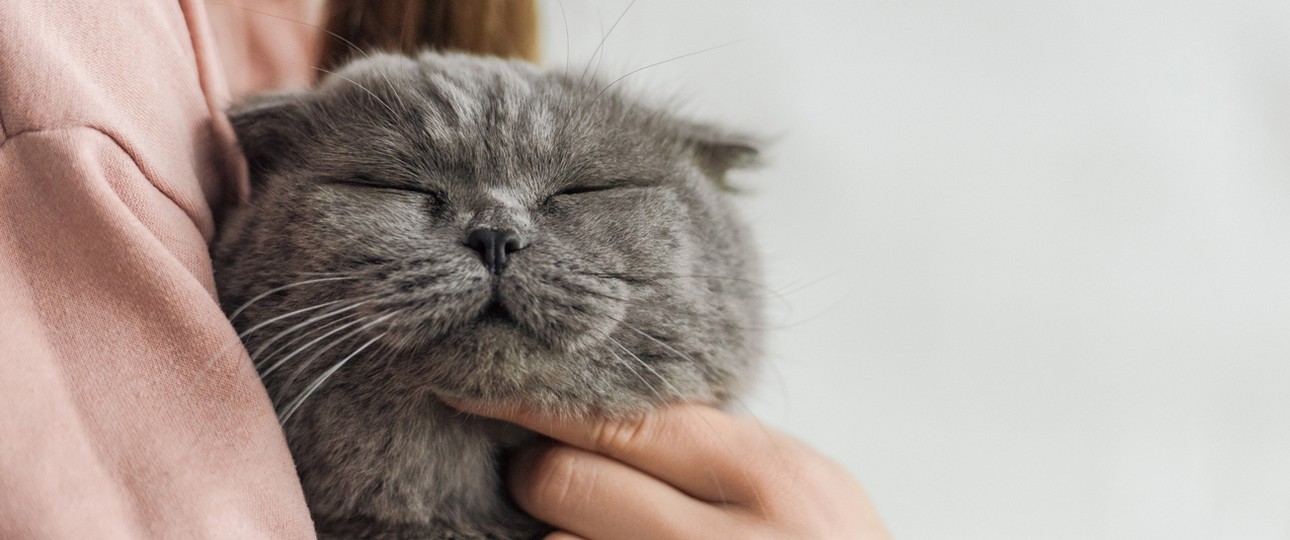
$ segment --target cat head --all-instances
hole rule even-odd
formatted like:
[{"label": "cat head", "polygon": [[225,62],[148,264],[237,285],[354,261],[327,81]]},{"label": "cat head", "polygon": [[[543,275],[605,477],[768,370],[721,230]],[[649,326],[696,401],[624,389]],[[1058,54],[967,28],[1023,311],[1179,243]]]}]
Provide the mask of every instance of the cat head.
[{"label": "cat head", "polygon": [[612,87],[518,62],[429,52],[416,57],[378,55],[356,60],[307,91],[254,98],[229,112],[253,181],[249,202],[229,213],[213,253],[221,301],[233,317],[248,347],[279,407],[286,407],[318,380],[317,392],[348,392],[358,396],[430,394],[477,400],[519,402],[560,411],[624,413],[675,400],[722,402],[747,379],[759,353],[760,309],[756,257],[748,235],[730,206],[726,173],[756,156],[748,141],[635,102]]}]

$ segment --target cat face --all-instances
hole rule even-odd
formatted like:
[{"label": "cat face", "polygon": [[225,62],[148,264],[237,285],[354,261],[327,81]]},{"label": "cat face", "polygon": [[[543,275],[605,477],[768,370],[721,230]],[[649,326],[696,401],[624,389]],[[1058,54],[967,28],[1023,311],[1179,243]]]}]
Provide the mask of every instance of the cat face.
[{"label": "cat face", "polygon": [[356,61],[307,92],[259,98],[229,113],[252,172],[252,200],[230,214],[214,251],[221,300],[228,312],[259,297],[233,319],[244,338],[280,410],[317,383],[316,392],[349,392],[356,396],[428,394],[480,400],[502,400],[573,412],[623,413],[678,399],[721,403],[747,378],[758,353],[760,315],[755,257],[743,227],[726,201],[725,172],[754,154],[747,144],[632,102],[611,88],[516,62],[426,53],[417,58],[382,55]]}]

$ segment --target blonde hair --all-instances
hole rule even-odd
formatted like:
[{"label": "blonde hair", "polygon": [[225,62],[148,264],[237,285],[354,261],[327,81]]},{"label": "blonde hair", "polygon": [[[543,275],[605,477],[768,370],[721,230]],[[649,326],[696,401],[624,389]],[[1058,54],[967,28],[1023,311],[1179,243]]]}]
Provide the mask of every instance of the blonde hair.
[{"label": "blonde hair", "polygon": [[[325,24],[327,29],[364,50],[379,50],[410,53],[423,49],[452,50],[537,61],[537,15],[534,0],[398,0],[380,1],[358,0],[328,0]],[[328,70],[354,55],[353,47],[338,39],[327,39],[321,53],[320,65]]]}]

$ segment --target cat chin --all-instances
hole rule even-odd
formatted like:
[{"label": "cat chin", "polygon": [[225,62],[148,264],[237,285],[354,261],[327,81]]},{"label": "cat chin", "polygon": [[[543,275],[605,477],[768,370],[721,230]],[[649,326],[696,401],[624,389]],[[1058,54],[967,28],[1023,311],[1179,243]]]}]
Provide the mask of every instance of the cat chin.
[{"label": "cat chin", "polygon": [[444,347],[486,357],[509,353],[525,355],[567,355],[608,348],[606,337],[618,330],[625,309],[598,309],[538,306],[519,300],[508,300],[504,308],[489,300],[472,298],[451,309],[443,305],[427,305],[424,311],[413,311],[390,320],[386,342],[398,349],[422,352]]},{"label": "cat chin", "polygon": [[444,403],[468,403],[486,409],[490,407],[506,408],[517,407],[557,417],[592,418],[630,418],[683,400],[659,401],[655,395],[639,395],[625,391],[621,392],[609,399],[604,396],[585,396],[571,397],[564,393],[527,389],[523,392],[500,392],[493,388],[482,391],[457,388],[435,388],[430,391],[431,398]]},{"label": "cat chin", "polygon": [[684,363],[647,364],[630,350],[639,349],[639,338],[616,318],[589,316],[563,318],[554,332],[548,320],[547,335],[537,333],[520,318],[488,309],[487,302],[458,312],[474,314],[457,321],[448,331],[440,327],[433,333],[410,326],[407,333],[390,334],[390,344],[399,343],[405,351],[372,377],[375,385],[407,395],[421,393],[486,404],[524,406],[566,415],[630,416],[671,403],[683,401],[714,402],[712,383],[701,376],[702,368]]},{"label": "cat chin", "polygon": [[602,358],[585,355],[566,355],[524,345],[524,343],[500,337],[494,346],[479,342],[442,342],[432,345],[416,357],[415,366],[408,362],[380,374],[373,384],[398,393],[426,393],[429,397],[500,406],[521,406],[564,415],[599,415],[622,416],[638,413],[675,401],[688,401],[691,396],[680,396],[668,391],[666,383],[660,383],[657,389],[641,387],[641,379],[629,372],[617,371],[605,365]]}]

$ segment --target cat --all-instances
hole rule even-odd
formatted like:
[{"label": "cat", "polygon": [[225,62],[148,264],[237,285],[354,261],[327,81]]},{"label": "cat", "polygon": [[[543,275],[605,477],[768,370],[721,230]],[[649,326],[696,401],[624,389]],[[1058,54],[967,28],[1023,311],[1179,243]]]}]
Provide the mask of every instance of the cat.
[{"label": "cat", "polygon": [[456,412],[441,397],[529,406],[559,414],[627,416],[677,401],[725,404],[747,386],[761,355],[758,261],[750,235],[732,207],[727,171],[753,162],[757,152],[751,140],[650,107],[605,83],[512,60],[430,52],[414,56],[376,54],[356,59],[307,90],[254,97],[228,111],[253,183],[248,202],[228,212],[212,250],[220,301],[243,340],[277,409],[320,538],[516,539],[538,537],[550,529],[522,513],[506,496],[499,467],[506,454],[535,436],[509,424]]}]

